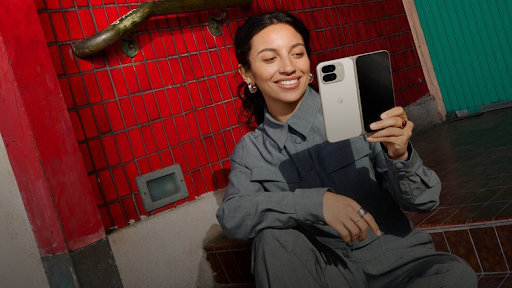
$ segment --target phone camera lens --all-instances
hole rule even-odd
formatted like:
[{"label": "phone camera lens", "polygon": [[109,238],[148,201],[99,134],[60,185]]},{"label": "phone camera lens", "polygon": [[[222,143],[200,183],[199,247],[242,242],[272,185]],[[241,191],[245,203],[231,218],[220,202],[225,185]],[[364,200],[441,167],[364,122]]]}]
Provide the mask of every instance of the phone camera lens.
[{"label": "phone camera lens", "polygon": [[330,73],[334,71],[335,70],[335,66],[333,65],[327,65],[323,67],[322,68],[322,72],[325,73]]},{"label": "phone camera lens", "polygon": [[337,77],[335,73],[329,73],[331,74],[327,74],[323,76],[323,80],[324,82],[328,82],[336,80]]}]

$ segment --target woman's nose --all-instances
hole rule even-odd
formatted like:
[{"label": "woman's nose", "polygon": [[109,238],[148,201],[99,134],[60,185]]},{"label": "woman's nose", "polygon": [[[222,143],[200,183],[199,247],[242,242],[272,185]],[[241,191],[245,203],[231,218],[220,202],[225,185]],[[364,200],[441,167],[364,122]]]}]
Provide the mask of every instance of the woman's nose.
[{"label": "woman's nose", "polygon": [[279,71],[281,73],[290,74],[294,72],[295,72],[296,69],[292,62],[290,60],[286,59],[287,60],[283,60],[281,64],[282,64]]}]

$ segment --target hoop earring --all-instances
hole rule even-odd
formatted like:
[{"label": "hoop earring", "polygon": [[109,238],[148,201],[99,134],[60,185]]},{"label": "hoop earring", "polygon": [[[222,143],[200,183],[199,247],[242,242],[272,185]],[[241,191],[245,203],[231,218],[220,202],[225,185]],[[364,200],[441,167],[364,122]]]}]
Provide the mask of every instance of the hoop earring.
[{"label": "hoop earring", "polygon": [[312,83],[314,79],[314,76],[311,72],[310,74],[310,78],[309,83]]},{"label": "hoop earring", "polygon": [[257,88],[256,84],[253,85],[249,83],[248,86],[248,88],[250,92],[251,93],[253,94],[257,92]]}]

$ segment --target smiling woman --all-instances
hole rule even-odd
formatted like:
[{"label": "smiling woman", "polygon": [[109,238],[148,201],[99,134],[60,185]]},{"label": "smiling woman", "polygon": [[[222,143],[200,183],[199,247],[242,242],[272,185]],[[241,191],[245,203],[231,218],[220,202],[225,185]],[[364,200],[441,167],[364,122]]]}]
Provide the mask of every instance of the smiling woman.
[{"label": "smiling woman", "polygon": [[372,129],[379,130],[367,138],[362,136],[334,143],[327,142],[319,94],[308,85],[311,80],[309,54],[309,33],[300,20],[288,13],[277,12],[250,17],[237,31],[235,45],[240,74],[244,80],[240,87],[242,103],[250,124],[255,120],[257,128],[243,137],[232,153],[228,189],[216,215],[227,237],[238,240],[253,239],[253,271],[257,287],[346,287],[476,287],[476,275],[467,263],[453,255],[436,252],[429,234],[416,230],[401,210],[427,212],[438,204],[441,184],[436,174],[424,164],[409,142],[414,124],[408,120],[402,107],[395,107],[383,113],[380,120],[373,123]]}]

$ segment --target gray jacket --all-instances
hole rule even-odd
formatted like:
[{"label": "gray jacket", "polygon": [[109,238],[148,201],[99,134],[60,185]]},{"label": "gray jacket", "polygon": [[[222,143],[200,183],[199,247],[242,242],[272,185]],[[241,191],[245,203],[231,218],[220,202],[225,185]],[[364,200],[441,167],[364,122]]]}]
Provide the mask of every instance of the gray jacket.
[{"label": "gray jacket", "polygon": [[[401,209],[410,211],[427,212],[437,205],[441,188],[441,184],[436,174],[423,164],[417,152],[409,145],[410,159],[406,162],[389,159],[379,143],[370,143],[362,136],[335,143],[327,143],[319,94],[308,86],[303,100],[295,112],[286,123],[277,122],[266,110],[264,122],[253,132],[247,133],[236,147],[231,157],[231,169],[227,191],[223,201],[217,212],[217,218],[225,233],[230,239],[245,240],[252,239],[263,229],[270,228],[285,229],[300,225],[325,238],[341,238],[335,230],[324,223],[323,210],[323,195],[330,188],[339,194],[352,198],[373,215],[382,232],[393,231],[407,234],[413,229],[411,224],[406,218]],[[370,231],[369,236],[362,242],[353,243],[354,248],[362,247],[378,238]]]}]

